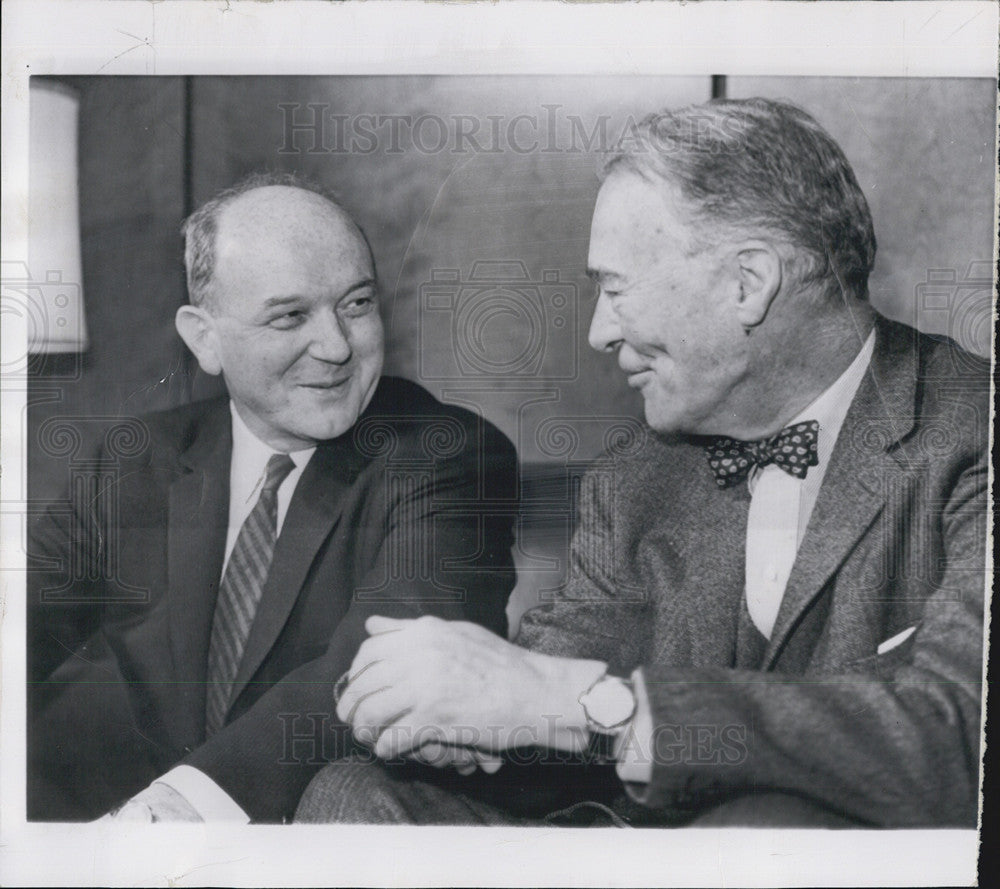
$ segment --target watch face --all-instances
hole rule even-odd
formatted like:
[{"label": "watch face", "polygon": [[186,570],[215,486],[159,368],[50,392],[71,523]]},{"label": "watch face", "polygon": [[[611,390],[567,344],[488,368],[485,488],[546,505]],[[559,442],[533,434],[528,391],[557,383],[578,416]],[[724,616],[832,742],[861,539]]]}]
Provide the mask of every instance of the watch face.
[{"label": "watch face", "polygon": [[613,731],[626,723],[635,714],[636,702],[632,688],[623,680],[616,677],[605,677],[593,686],[580,700],[586,714],[596,730]]}]

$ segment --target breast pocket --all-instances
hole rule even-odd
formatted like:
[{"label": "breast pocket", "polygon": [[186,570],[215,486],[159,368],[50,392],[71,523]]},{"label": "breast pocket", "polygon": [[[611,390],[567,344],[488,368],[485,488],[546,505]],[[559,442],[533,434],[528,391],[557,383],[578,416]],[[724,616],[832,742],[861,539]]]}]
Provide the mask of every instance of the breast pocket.
[{"label": "breast pocket", "polygon": [[847,670],[853,673],[860,673],[886,680],[893,678],[896,671],[910,660],[920,624],[915,624],[889,636],[878,645],[874,653],[849,664]]}]

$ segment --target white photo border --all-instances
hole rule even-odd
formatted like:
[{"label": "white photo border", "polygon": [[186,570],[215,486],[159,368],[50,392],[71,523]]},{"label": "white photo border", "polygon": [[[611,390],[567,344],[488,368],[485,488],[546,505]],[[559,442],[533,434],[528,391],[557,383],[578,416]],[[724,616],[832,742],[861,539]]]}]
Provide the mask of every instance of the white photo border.
[{"label": "white photo border", "polygon": [[[27,157],[27,79],[30,74],[172,75],[177,74],[707,74],[996,77],[998,6],[988,2],[782,2],[620,3],[502,2],[498,3],[346,2],[219,0],[9,0],[3,3],[2,238],[4,259],[26,257]],[[20,422],[3,422],[0,533],[2,556],[2,760],[0,764],[0,856],[6,885],[657,885],[905,885],[970,884],[976,880],[976,831],[648,830],[622,831],[449,828],[91,824],[59,825],[24,822],[24,565],[17,562],[24,518],[19,496],[26,468]],[[2,351],[24,353],[26,331],[18,319],[3,318]],[[4,385],[3,418],[19,417],[25,409],[25,392]]]}]

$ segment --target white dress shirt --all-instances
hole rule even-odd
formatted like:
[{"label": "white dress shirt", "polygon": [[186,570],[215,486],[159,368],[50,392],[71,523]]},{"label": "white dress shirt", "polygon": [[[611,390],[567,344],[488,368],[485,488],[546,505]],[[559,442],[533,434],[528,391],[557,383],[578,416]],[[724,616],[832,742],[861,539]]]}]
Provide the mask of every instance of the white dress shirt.
[{"label": "white dress shirt", "polygon": [[810,420],[818,420],[817,465],[810,467],[804,479],[796,478],[774,464],[752,468],[748,481],[751,498],[748,519],[746,551],[746,594],[749,613],[758,630],[769,640],[791,570],[820,489],[832,452],[848,410],[867,369],[873,352],[875,335],[872,331],[856,357],[840,377],[812,403],[789,422],[789,426]]},{"label": "white dress shirt", "polygon": [[[275,450],[258,439],[246,425],[231,401],[233,449],[230,470],[230,493],[229,516],[225,555],[220,578],[224,577],[227,565],[242,525],[256,504],[260,490],[266,478],[266,467]],[[288,453],[294,466],[277,490],[277,512],[276,535],[280,534],[291,499],[300,477],[316,449],[314,447]]]},{"label": "white dress shirt", "polygon": [[[749,613],[757,629],[769,640],[795,558],[814,506],[835,444],[847,413],[868,368],[875,344],[875,334],[873,330],[850,365],[836,381],[787,425],[818,420],[817,465],[809,468],[805,479],[798,479],[774,464],[752,470],[748,479],[751,501],[749,509],[746,545],[746,594]],[[631,730],[623,735],[617,768],[619,777],[626,782],[648,783],[652,772],[653,717],[640,668],[631,675],[638,704]]]},{"label": "white dress shirt", "polygon": [[[230,497],[226,546],[220,581],[223,577],[242,525],[256,504],[260,489],[265,480],[267,463],[275,451],[255,436],[246,425],[234,404],[230,402],[233,447],[230,468]],[[230,821],[249,824],[250,818],[234,800],[203,772],[191,766],[179,764],[153,783],[165,784],[183,796],[204,821]],[[276,534],[280,533],[293,493],[308,463],[316,449],[312,447],[288,453],[295,465],[277,489],[277,511]]]}]

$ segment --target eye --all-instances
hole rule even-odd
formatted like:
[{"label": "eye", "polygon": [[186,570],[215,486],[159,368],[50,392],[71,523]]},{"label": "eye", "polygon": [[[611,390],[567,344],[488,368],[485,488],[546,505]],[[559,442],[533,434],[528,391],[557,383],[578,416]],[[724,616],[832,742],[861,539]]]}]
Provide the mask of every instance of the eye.
[{"label": "eye", "polygon": [[298,309],[294,309],[282,313],[270,319],[268,323],[270,327],[281,330],[292,329],[302,324],[306,317],[306,313]]},{"label": "eye", "polygon": [[366,315],[375,310],[377,302],[374,292],[370,291],[362,291],[343,301],[338,307],[338,311],[343,315],[350,318],[359,317]]}]

